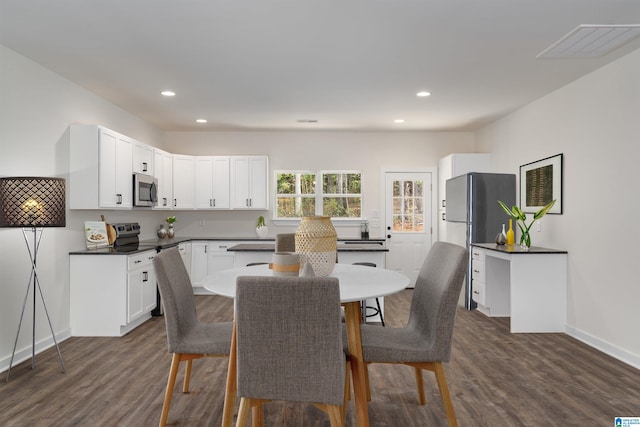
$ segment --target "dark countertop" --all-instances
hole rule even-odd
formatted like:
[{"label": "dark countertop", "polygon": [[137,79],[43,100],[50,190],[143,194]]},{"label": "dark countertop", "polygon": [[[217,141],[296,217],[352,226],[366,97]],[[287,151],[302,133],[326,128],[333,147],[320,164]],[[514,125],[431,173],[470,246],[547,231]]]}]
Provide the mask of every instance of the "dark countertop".
[{"label": "dark countertop", "polygon": [[[338,252],[388,252],[388,249],[374,241],[374,244],[368,244],[364,243],[356,244],[354,243],[340,244],[336,247]],[[251,243],[241,244],[243,243],[227,248],[227,251],[236,252],[275,252],[275,244],[269,243]]]},{"label": "dark countertop", "polygon": [[561,250],[532,246],[526,251],[521,249],[519,244],[509,245],[498,245],[494,243],[473,243],[470,245],[481,248],[509,254],[565,254],[568,252],[565,250]]},{"label": "dark countertop", "polygon": [[[71,255],[131,255],[149,250],[161,250],[176,246],[180,243],[192,241],[235,241],[240,242],[244,241],[259,242],[265,242],[263,243],[243,244],[254,246],[270,245],[270,249],[252,249],[263,251],[274,251],[274,237],[266,238],[248,237],[177,237],[173,238],[141,240],[137,248],[133,249],[130,247],[108,247],[96,249],[85,249],[68,252]],[[338,251],[389,251],[383,247],[385,239],[354,239],[338,238],[339,242],[345,243],[338,245]]]}]

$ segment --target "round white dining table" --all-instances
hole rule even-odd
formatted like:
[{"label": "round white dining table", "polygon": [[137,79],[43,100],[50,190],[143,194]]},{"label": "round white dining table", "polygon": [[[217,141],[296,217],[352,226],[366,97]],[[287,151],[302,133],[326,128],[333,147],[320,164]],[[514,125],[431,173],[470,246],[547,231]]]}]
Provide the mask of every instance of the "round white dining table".
[{"label": "round white dining table", "polygon": [[[366,266],[337,263],[329,276],[338,278],[340,283],[340,295],[342,303],[352,302],[389,295],[404,290],[411,280],[407,276],[398,272],[381,268],[375,268]],[[240,276],[271,276],[272,272],[266,264],[252,266],[223,270],[203,278],[203,287],[209,291],[219,295],[235,298],[236,278]]]},{"label": "round white dining table", "polygon": [[[336,264],[333,271],[330,275],[339,279],[341,301],[345,310],[345,322],[353,382],[354,398],[358,427],[369,427],[365,366],[363,359],[360,330],[361,313],[360,308],[360,301],[370,298],[381,297],[401,291],[410,283],[410,279],[405,275],[395,271],[365,266],[346,264]],[[219,271],[203,278],[203,287],[213,293],[235,299],[236,289],[236,279],[240,276],[273,276],[272,271],[264,264]],[[232,427],[237,386],[235,331],[234,327],[224,403],[222,427]]]}]

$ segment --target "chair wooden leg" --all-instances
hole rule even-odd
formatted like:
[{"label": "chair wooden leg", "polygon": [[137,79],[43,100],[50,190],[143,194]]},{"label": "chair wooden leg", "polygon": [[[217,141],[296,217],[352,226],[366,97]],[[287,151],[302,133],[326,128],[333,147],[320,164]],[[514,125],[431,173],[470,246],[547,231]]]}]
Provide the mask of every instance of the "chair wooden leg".
[{"label": "chair wooden leg", "polygon": [[236,427],[243,427],[247,425],[249,415],[250,403],[250,398],[242,398],[240,402],[236,424]]},{"label": "chair wooden leg", "polygon": [[265,401],[259,400],[252,400],[251,408],[252,410],[252,427],[264,427],[264,417],[263,402]]},{"label": "chair wooden leg", "polygon": [[366,395],[367,401],[371,401],[371,394],[369,382],[368,368],[369,364],[365,362],[364,367],[364,375],[365,379]]},{"label": "chair wooden leg", "polygon": [[179,365],[182,354],[174,353],[172,359],[165,395],[159,426],[164,427],[166,424],[167,419],[169,410],[178,370]]},{"label": "chair wooden leg", "polygon": [[421,405],[425,405],[426,401],[424,389],[423,377],[422,373],[422,369],[417,367],[414,367],[415,372],[416,382],[419,400],[419,404]]},{"label": "chair wooden leg", "polygon": [[232,335],[232,339],[230,351],[228,368],[226,385],[223,412],[222,427],[231,427],[233,424],[233,419],[237,387],[237,367],[236,334],[236,330],[235,319],[234,321]]},{"label": "chair wooden leg", "polygon": [[340,410],[342,423],[344,425],[346,422],[346,417],[347,403],[350,398],[350,385],[351,365],[349,360],[347,359],[345,369],[345,379],[344,390],[343,403]]},{"label": "chair wooden leg", "polygon": [[186,365],[184,381],[183,386],[183,393],[187,393],[189,392],[190,380],[192,365],[192,359],[188,360]]},{"label": "chair wooden leg", "polygon": [[328,414],[330,419],[330,423],[331,427],[344,427],[344,419],[343,421],[341,406],[335,405],[327,405],[326,410]]},{"label": "chair wooden leg", "polygon": [[441,362],[435,362],[433,365],[436,378],[439,388],[444,407],[447,417],[448,423],[450,427],[457,427],[457,422],[453,406],[448,387],[446,380],[444,371],[443,366]]}]

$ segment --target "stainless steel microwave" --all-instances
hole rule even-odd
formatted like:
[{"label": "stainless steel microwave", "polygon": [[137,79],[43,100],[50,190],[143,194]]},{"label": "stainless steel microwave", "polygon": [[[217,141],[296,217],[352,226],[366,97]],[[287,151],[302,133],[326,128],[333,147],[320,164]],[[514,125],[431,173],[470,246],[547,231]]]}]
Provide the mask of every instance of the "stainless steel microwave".
[{"label": "stainless steel microwave", "polygon": [[133,205],[136,207],[151,207],[156,206],[158,201],[157,188],[158,181],[154,176],[136,173],[133,176],[133,196],[134,194]]}]

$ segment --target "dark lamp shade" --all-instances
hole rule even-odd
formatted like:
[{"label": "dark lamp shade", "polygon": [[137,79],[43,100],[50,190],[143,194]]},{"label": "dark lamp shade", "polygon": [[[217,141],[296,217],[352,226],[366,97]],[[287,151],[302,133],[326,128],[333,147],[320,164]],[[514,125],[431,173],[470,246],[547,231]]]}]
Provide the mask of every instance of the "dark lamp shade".
[{"label": "dark lamp shade", "polygon": [[66,227],[65,190],[65,180],[60,178],[38,177],[8,177],[0,179],[0,227]]}]

